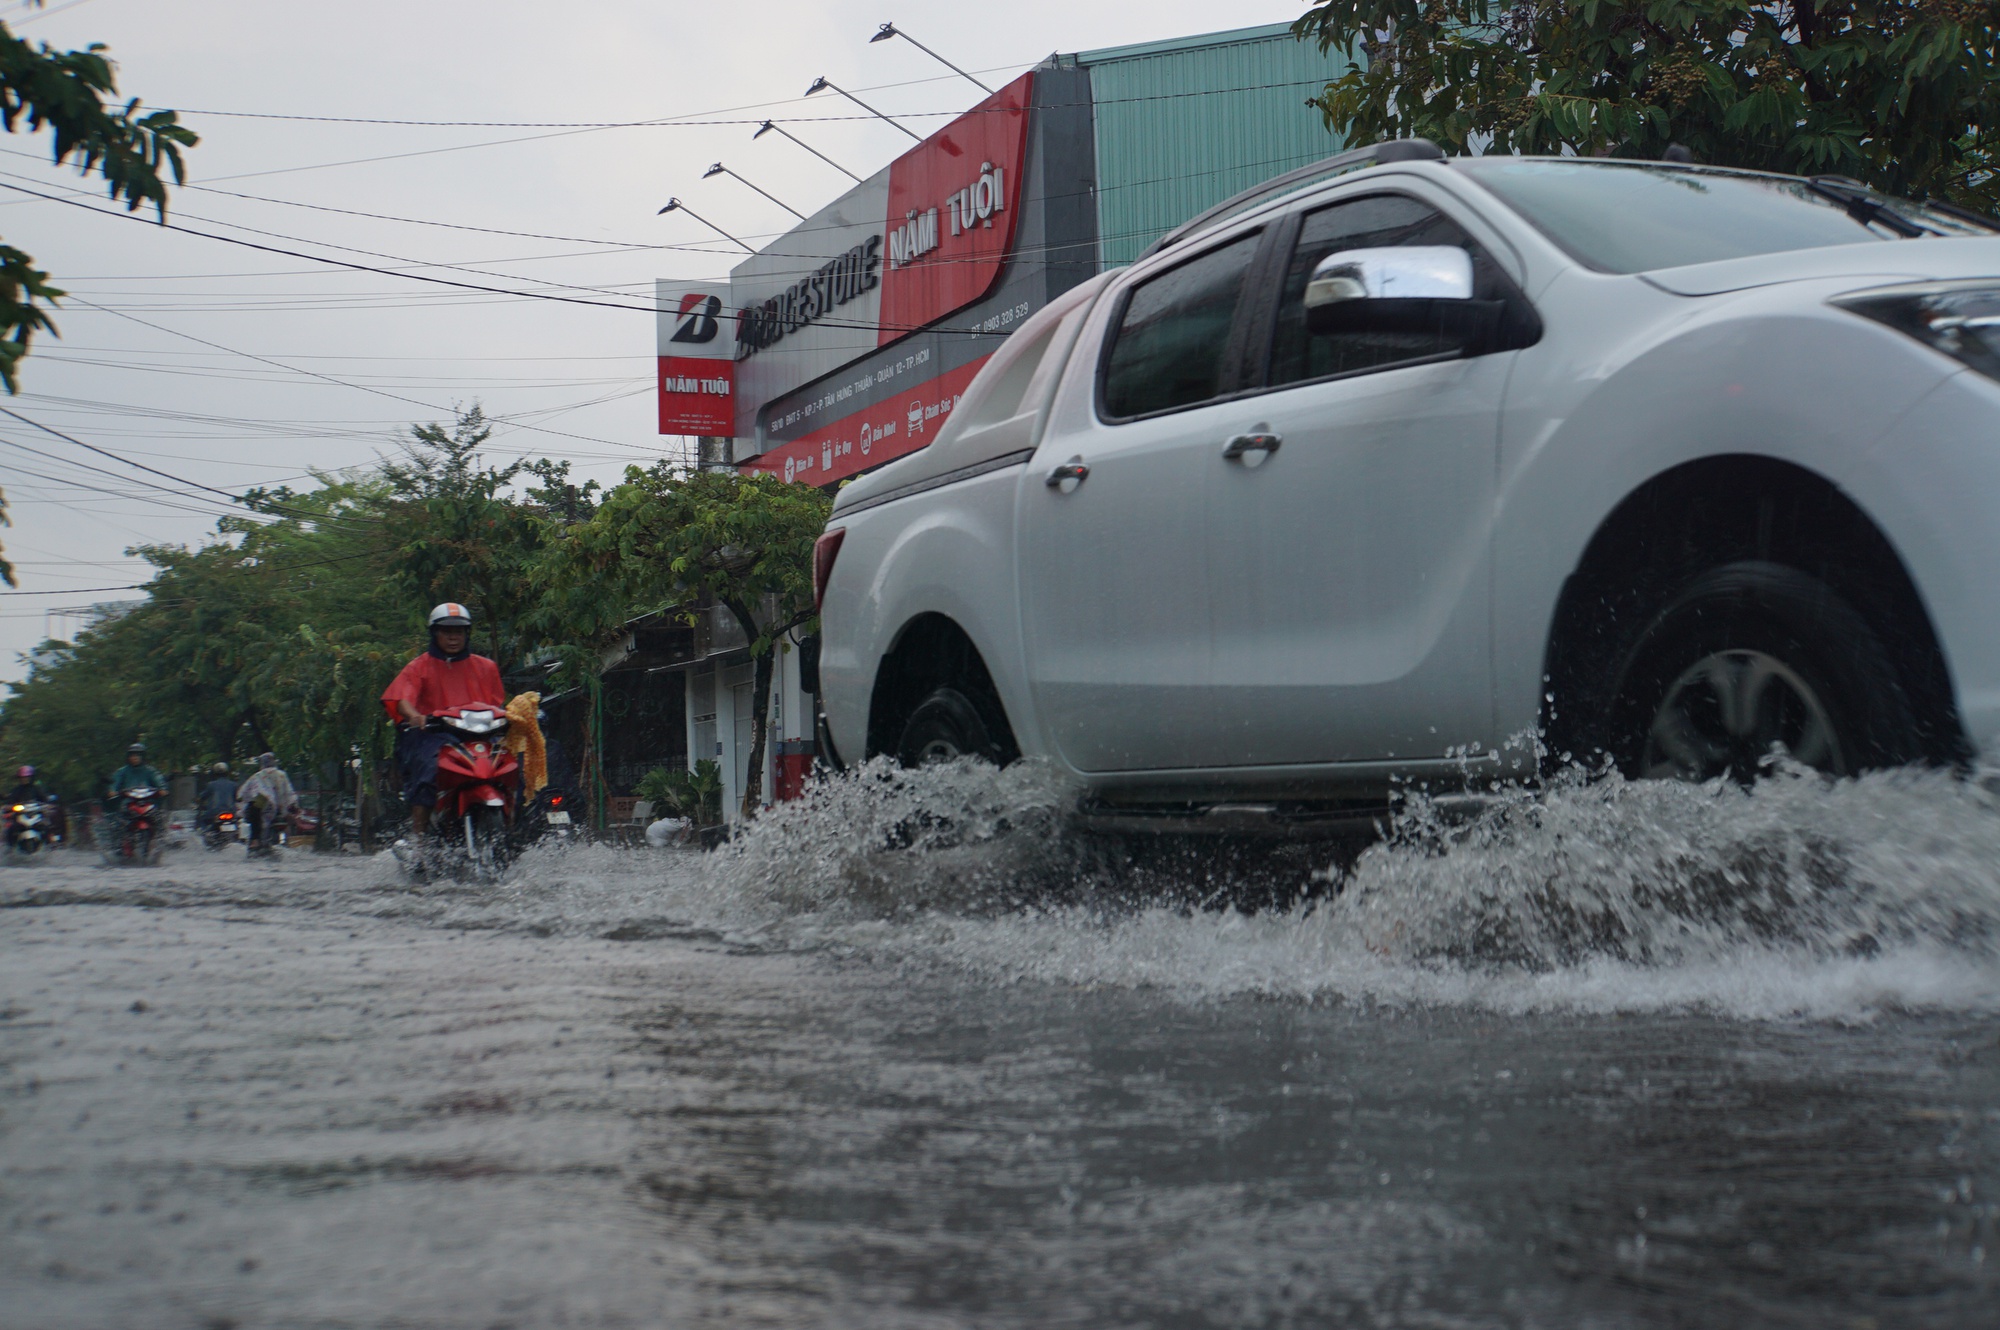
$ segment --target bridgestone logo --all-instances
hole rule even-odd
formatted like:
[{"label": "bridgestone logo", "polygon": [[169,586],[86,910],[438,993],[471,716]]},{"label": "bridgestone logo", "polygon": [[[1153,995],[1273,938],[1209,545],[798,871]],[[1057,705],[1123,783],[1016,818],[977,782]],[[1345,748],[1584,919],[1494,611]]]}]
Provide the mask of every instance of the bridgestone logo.
[{"label": "bridgestone logo", "polygon": [[882,236],[876,235],[857,245],[772,299],[739,312],[736,359],[741,361],[777,343],[783,337],[822,318],[840,306],[880,286]]}]

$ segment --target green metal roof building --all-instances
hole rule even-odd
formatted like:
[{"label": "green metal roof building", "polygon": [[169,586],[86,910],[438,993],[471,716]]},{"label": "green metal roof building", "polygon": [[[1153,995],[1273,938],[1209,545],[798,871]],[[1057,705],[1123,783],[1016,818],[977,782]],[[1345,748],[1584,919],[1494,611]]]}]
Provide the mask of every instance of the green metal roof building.
[{"label": "green metal roof building", "polygon": [[1215,203],[1282,172],[1330,156],[1345,146],[1307,102],[1352,66],[1344,56],[1295,39],[1288,24],[1276,24],[1053,57],[1051,67],[1079,69],[1088,75],[1094,135],[1096,222],[1099,267],[1128,263],[1161,234]]}]

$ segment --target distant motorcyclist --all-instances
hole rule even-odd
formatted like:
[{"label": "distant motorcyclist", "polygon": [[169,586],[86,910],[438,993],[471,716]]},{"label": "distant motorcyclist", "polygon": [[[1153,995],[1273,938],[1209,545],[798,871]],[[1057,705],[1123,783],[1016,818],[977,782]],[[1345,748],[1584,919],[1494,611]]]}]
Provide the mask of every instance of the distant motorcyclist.
[{"label": "distant motorcyclist", "polygon": [[265,848],[265,830],[274,825],[278,817],[300,811],[300,803],[286,773],[279,767],[275,754],[267,752],[258,757],[259,770],[244,781],[235,793],[238,815],[247,819],[250,849],[253,853]]},{"label": "distant motorcyclist", "polygon": [[[17,783],[7,797],[8,809],[20,805],[53,803],[53,797],[37,781],[35,768],[31,765],[23,765],[17,771]],[[20,829],[10,811],[6,818],[5,842],[12,845]]]},{"label": "distant motorcyclist", "polygon": [[147,762],[147,751],[144,742],[135,742],[128,747],[124,764],[114,773],[110,782],[110,801],[112,815],[117,817],[121,828],[126,825],[126,804],[122,797],[126,791],[141,788],[163,791],[166,785],[165,778]]},{"label": "distant motorcyclist", "polygon": [[211,769],[212,779],[203,789],[197,815],[198,825],[205,826],[213,822],[218,815],[226,811],[234,812],[238,784],[231,778],[229,765],[224,762],[216,762]]},{"label": "distant motorcyclist", "polygon": [[391,720],[398,723],[396,755],[405,782],[404,799],[411,806],[413,831],[420,836],[428,832],[433,807],[437,799],[436,780],[438,756],[449,736],[424,728],[431,716],[455,707],[487,705],[503,711],[507,700],[498,666],[491,659],[471,653],[469,643],[470,613],[462,604],[445,601],[429,612],[429,649],[406,665],[381,697]]},{"label": "distant motorcyclist", "polygon": [[116,796],[132,788],[148,788],[163,791],[166,787],[166,779],[146,761],[147,750],[144,743],[134,743],[127,748],[125,764],[117,770],[111,782],[111,793]]},{"label": "distant motorcyclist", "polygon": [[36,770],[32,765],[24,765],[17,770],[17,783],[7,797],[9,803],[43,803],[52,801],[53,797],[38,782]]}]

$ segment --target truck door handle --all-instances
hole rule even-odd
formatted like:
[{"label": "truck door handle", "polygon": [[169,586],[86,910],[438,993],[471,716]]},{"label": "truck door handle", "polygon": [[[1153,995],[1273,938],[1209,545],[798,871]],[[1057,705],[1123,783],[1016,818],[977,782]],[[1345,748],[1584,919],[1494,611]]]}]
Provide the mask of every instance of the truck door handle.
[{"label": "truck door handle", "polygon": [[1057,466],[1048,473],[1044,483],[1051,488],[1061,488],[1065,482],[1073,481],[1080,485],[1089,476],[1090,467],[1079,458],[1073,458],[1067,462]]},{"label": "truck door handle", "polygon": [[1225,460],[1241,460],[1247,453],[1260,452],[1268,456],[1275,453],[1282,445],[1282,436],[1269,432],[1252,432],[1235,436],[1229,440],[1222,455]]}]

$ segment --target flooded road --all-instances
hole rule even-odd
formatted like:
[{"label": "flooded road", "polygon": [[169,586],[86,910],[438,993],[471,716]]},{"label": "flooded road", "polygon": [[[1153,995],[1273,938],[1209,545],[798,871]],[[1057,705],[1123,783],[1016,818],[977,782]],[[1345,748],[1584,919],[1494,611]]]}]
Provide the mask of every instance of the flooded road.
[{"label": "flooded road", "polygon": [[1803,780],[1740,791],[1603,785],[1514,801],[1470,829],[1435,829],[1420,815],[1346,871],[1339,896],[1240,914],[1229,856],[1137,869],[1056,829],[1054,791],[1020,770],[853,780],[713,857],[590,849],[529,860],[502,886],[406,890],[380,862],[297,854],[273,866],[181,849],[157,869],[106,871],[72,856],[0,873],[0,1326],[16,1327],[1067,1326],[1982,1326],[2000,1317],[2000,810],[1978,788],[1934,777],[1883,777],[1831,789]]}]

